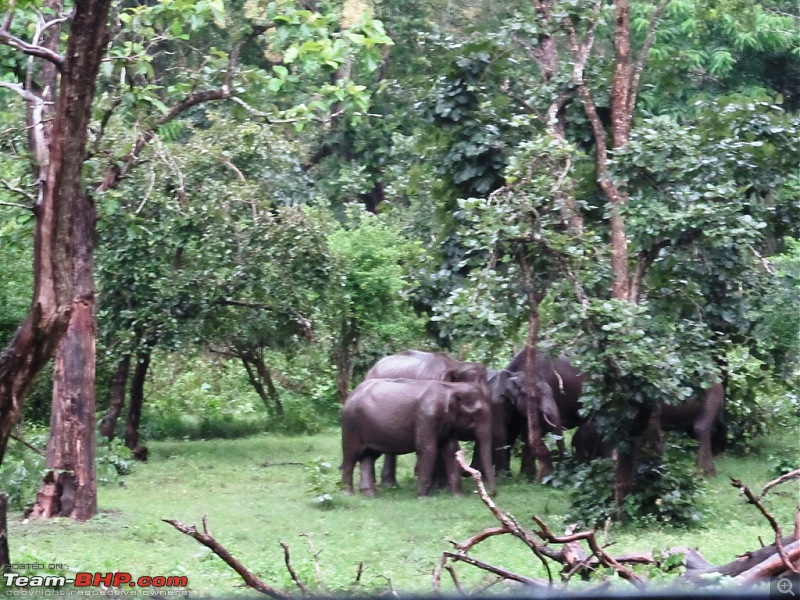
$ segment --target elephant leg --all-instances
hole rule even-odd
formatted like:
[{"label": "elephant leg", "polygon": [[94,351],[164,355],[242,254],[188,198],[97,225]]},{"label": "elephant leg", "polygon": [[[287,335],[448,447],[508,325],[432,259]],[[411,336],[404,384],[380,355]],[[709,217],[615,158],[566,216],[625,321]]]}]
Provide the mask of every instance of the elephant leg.
[{"label": "elephant leg", "polygon": [[693,425],[694,433],[695,437],[698,441],[698,466],[706,477],[714,477],[716,473],[713,457],[711,437],[711,424],[701,420]]},{"label": "elephant leg", "polygon": [[364,495],[372,497],[374,496],[376,491],[375,486],[375,465],[376,455],[369,453],[365,453],[360,462],[360,492]]},{"label": "elephant leg", "polygon": [[418,496],[423,497],[429,495],[432,489],[435,469],[437,458],[437,445],[435,439],[424,444],[418,444],[416,471],[418,482]]},{"label": "elephant leg", "polygon": [[527,442],[523,442],[520,469],[520,475],[532,481],[536,479],[536,459],[533,450]]},{"label": "elephant leg", "polygon": [[355,464],[355,460],[351,457],[345,456],[341,467],[342,471],[343,493],[347,495],[353,495],[353,473]]},{"label": "elephant leg", "polygon": [[396,478],[396,472],[397,456],[392,454],[386,454],[384,457],[383,465],[381,473],[381,487],[399,487]]},{"label": "elephant leg", "polygon": [[459,449],[459,445],[457,440],[448,440],[441,448],[440,456],[437,462],[444,465],[448,486],[452,494],[458,497],[462,496],[461,469],[456,460],[456,453]]}]

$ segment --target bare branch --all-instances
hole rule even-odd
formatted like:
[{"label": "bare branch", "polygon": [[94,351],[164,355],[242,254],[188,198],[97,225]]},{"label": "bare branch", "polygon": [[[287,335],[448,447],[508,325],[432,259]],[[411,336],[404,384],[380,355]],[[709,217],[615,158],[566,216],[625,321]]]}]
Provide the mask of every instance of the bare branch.
[{"label": "bare branch", "polygon": [[784,548],[782,540],[783,536],[780,526],[772,515],[766,510],[757,497],[753,494],[751,490],[739,480],[732,478],[731,485],[739,489],[747,498],[762,514],[768,521],[775,532],[776,540],[775,542],[778,554],[788,570],[795,574],[799,572],[788,556]]},{"label": "bare branch", "polygon": [[243,578],[246,585],[262,593],[278,600],[290,600],[291,596],[265,583],[252,573],[230,554],[231,553],[209,534],[199,532],[195,526],[187,526],[180,521],[175,519],[161,519],[166,523],[170,524],[182,533],[189,536],[210,549]]},{"label": "bare branch", "polygon": [[289,547],[286,543],[279,541],[280,546],[284,549],[284,559],[285,565],[292,579],[300,591],[304,594],[309,594],[309,590],[298,577],[291,564]]},{"label": "bare branch", "polygon": [[34,104],[43,104],[44,102],[42,99],[26,89],[21,85],[8,82],[0,81],[0,86],[11,90],[18,94],[25,100]]},{"label": "bare branch", "polygon": [[540,518],[534,515],[533,519],[541,529],[539,536],[550,542],[557,543],[566,544],[580,540],[585,540],[589,546],[593,553],[604,566],[614,569],[621,577],[629,581],[640,589],[644,589],[645,581],[631,570],[609,555],[600,547],[596,540],[594,531],[586,531],[564,536],[558,536],[554,535]]},{"label": "bare branch", "polygon": [[[53,64],[61,71],[64,63],[64,58],[59,54],[47,48],[35,44],[30,44],[10,33],[10,27],[13,20],[14,12],[13,2],[0,27],[0,43],[14,48],[29,56],[41,58]],[[54,22],[61,22],[66,19],[55,19]],[[49,22],[45,27],[50,26]],[[45,30],[42,27],[41,31]]]},{"label": "bare branch", "polygon": [[777,478],[765,484],[758,498],[763,498],[769,490],[788,481],[796,479],[800,479],[800,469],[796,469]]},{"label": "bare branch", "polygon": [[17,208],[29,211],[34,212],[34,209],[30,206],[25,205],[11,202],[6,202],[0,201],[0,206],[10,207]]},{"label": "bare branch", "polygon": [[508,580],[526,584],[542,590],[551,590],[552,588],[549,582],[545,580],[527,577],[487,563],[466,555],[444,552],[443,556],[453,561],[463,562],[487,571]]}]

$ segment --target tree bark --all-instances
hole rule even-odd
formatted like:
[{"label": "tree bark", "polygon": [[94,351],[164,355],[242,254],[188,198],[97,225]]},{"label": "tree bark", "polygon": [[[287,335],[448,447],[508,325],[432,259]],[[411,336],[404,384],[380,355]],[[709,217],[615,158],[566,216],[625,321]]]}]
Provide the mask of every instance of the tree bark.
[{"label": "tree bark", "polygon": [[111,386],[111,399],[108,413],[101,419],[100,426],[100,434],[105,437],[110,441],[114,438],[118,418],[125,404],[126,393],[130,370],[131,354],[125,354],[119,361]]},{"label": "tree bark", "polygon": [[140,355],[136,364],[130,390],[130,397],[129,410],[126,427],[125,442],[127,447],[135,452],[139,446],[139,428],[144,395],[144,386],[151,359],[151,352],[150,350]]},{"label": "tree bark", "polygon": [[[525,256],[525,250],[522,246],[517,249],[517,261],[520,268],[529,306],[529,330],[525,353],[522,386],[522,392],[526,399],[527,415],[527,440],[528,450],[531,455],[528,459],[535,458],[538,463],[535,477],[536,481],[542,481],[545,476],[552,472],[553,466],[549,451],[543,440],[541,424],[541,397],[539,375],[536,368],[536,358],[538,343],[540,321],[539,314],[539,299],[535,288],[531,271]],[[526,467],[531,470],[532,465]]]},{"label": "tree bark", "polygon": [[238,350],[234,353],[238,355],[245,369],[251,384],[261,399],[268,411],[271,410],[271,403],[274,403],[277,414],[282,417],[285,413],[284,408],[274,384],[270,371],[266,366],[261,356],[255,356],[251,353]]},{"label": "tree bark", "polygon": [[355,354],[357,350],[358,340],[358,331],[350,319],[345,318],[342,323],[340,340],[334,356],[334,361],[337,368],[337,398],[342,405],[349,394],[353,371]]},{"label": "tree bark", "polygon": [[76,0],[73,6],[72,19],[49,146],[49,156],[40,155],[39,170],[47,176],[40,178],[40,194],[35,207],[36,221],[34,248],[34,292],[29,313],[9,345],[0,357],[0,465],[3,458],[9,435],[18,421],[24,396],[31,382],[53,354],[69,320],[74,298],[71,231],[73,215],[82,199],[81,171],[85,154],[96,76],[108,41],[107,20],[110,0]]},{"label": "tree bark", "polygon": [[11,572],[11,563],[8,543],[7,526],[7,516],[8,496],[4,493],[0,493],[0,565],[2,565],[3,572]]},{"label": "tree bark", "polygon": [[50,433],[47,452],[46,465],[50,471],[46,476],[30,515],[36,518],[62,516],[84,521],[95,515],[97,508],[97,491],[94,456],[95,434],[95,373],[96,342],[95,299],[93,276],[94,223],[95,219],[94,205],[90,197],[83,193],[78,211],[74,215],[72,234],[76,246],[73,257],[75,297],[67,330],[58,348],[55,364]]}]

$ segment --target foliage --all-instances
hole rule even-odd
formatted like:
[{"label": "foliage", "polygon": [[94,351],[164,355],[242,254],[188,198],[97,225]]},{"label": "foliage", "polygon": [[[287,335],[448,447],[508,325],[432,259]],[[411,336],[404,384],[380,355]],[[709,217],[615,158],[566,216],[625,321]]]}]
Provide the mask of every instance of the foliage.
[{"label": "foliage", "polygon": [[[0,468],[0,487],[8,496],[9,509],[18,511],[23,510],[35,497],[45,471],[45,457],[35,452],[12,439],[9,445],[3,464]],[[47,443],[47,430],[34,426],[29,426],[24,434],[19,435],[27,442],[37,448],[44,449]]]},{"label": "foliage", "polygon": [[329,509],[335,507],[334,496],[338,494],[340,480],[337,470],[333,468],[331,463],[322,458],[318,458],[306,462],[304,468],[308,481],[308,490],[313,496],[312,501],[315,505],[323,509]]},{"label": "foliage", "polygon": [[115,484],[123,485],[121,477],[130,474],[134,467],[134,461],[132,451],[126,447],[123,441],[119,439],[113,439],[109,441],[104,438],[98,442],[95,450],[95,454],[97,481],[103,485]]},{"label": "foliage", "polygon": [[[627,521],[641,527],[647,527],[657,524],[666,524],[676,527],[685,527],[700,524],[703,514],[698,504],[706,488],[693,462],[696,453],[694,444],[669,442],[662,463],[645,462],[639,463],[634,478],[634,490],[627,498],[621,510],[625,512]],[[571,508],[566,517],[567,522],[576,522],[589,527],[602,527],[608,519],[617,519],[617,508],[614,502],[614,483],[613,462],[609,459],[600,459],[587,464],[559,466],[560,471],[550,480],[553,485],[569,489]]]}]

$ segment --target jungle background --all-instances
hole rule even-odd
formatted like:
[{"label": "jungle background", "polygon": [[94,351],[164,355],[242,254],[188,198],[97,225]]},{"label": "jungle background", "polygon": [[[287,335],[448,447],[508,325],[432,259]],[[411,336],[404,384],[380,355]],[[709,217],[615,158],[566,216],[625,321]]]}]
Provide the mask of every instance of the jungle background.
[{"label": "jungle background", "polygon": [[[663,461],[648,471],[648,484],[626,498],[615,497],[615,465],[559,463],[543,486],[515,478],[500,487],[512,511],[601,526],[626,501],[620,540],[630,545],[657,530],[660,549],[687,530],[734,535],[719,562],[755,545],[749,527],[765,523],[736,506],[724,476],[749,477],[753,487],[797,467],[800,409],[800,12],[793,1],[673,0],[668,2],[512,1],[191,2],[180,0],[107,2],[107,46],[99,46],[82,152],[55,154],[47,123],[71,123],[52,93],[69,78],[70,40],[93,34],[78,17],[92,2],[4,1],[0,43],[0,253],[0,413],[4,440],[0,486],[10,497],[12,556],[112,571],[129,562],[125,553],[96,561],[49,547],[58,540],[113,530],[115,537],[175,546],[175,534],[157,518],[178,516],[192,523],[207,512],[257,570],[264,557],[248,543],[273,534],[247,531],[241,523],[283,512],[283,536],[296,535],[317,519],[334,544],[323,554],[354,561],[334,567],[325,586],[347,590],[359,561],[381,565],[385,550],[413,544],[422,555],[414,571],[375,566],[369,589],[426,589],[420,577],[442,550],[442,537],[460,537],[486,509],[444,496],[412,505],[409,463],[404,487],[373,502],[338,496],[336,430],[341,402],[376,359],[407,348],[439,350],[500,369],[526,343],[552,355],[567,352],[590,377],[583,403],[606,435],[619,437],[654,402],[678,403],[717,379],[725,383],[728,448],[719,477],[706,487],[693,471],[691,442],[669,438]],[[82,323],[45,334],[30,380],[16,386],[14,361],[21,323],[30,322],[43,281],[62,281],[42,261],[49,164],[74,162],[73,220],[50,242],[68,249],[64,294],[90,307]],[[86,420],[70,433],[70,385],[99,426],[92,454],[76,461],[96,465],[100,499],[68,512],[54,451],[86,433]],[[387,509],[418,527],[389,527],[374,545],[347,537],[360,518],[384,519]],[[187,564],[171,556],[141,565],[219,574],[224,567],[186,542]],[[220,489],[191,512],[169,496]],[[36,516],[68,515],[87,524],[24,520],[20,513],[32,503]],[[774,502],[784,522],[791,522],[796,500],[788,493]],[[286,578],[278,552],[259,572]],[[58,340],[87,360],[59,363]],[[229,591],[230,582],[200,585],[202,591]],[[435,530],[432,554],[417,535]],[[9,434],[51,454],[46,460]],[[239,502],[256,512],[242,517]]]}]

